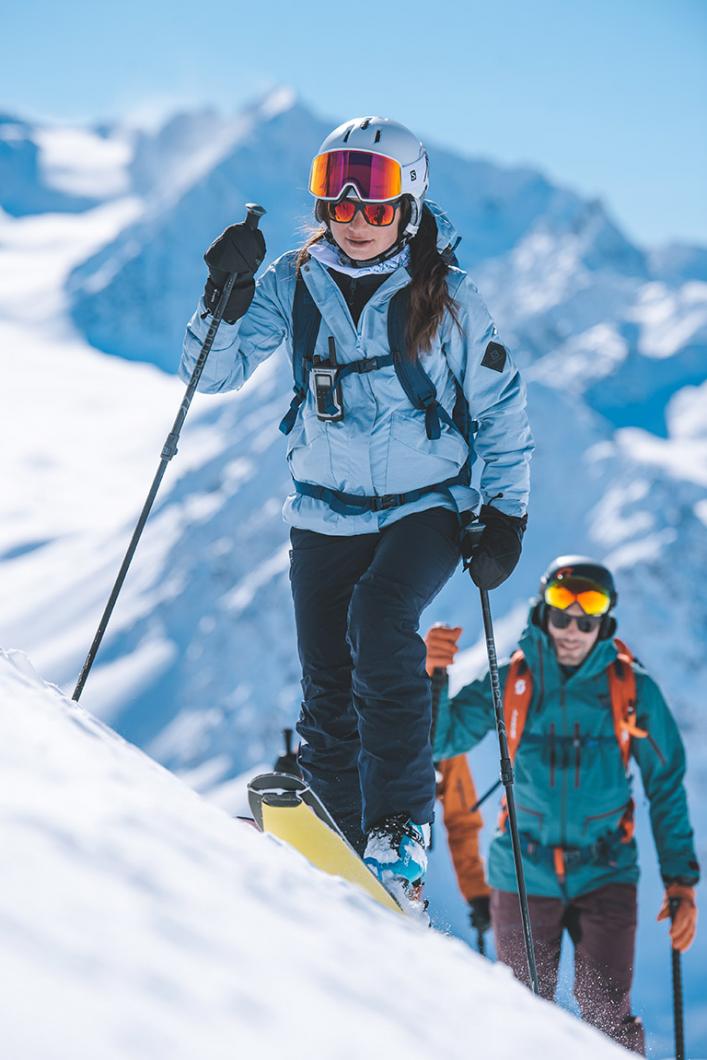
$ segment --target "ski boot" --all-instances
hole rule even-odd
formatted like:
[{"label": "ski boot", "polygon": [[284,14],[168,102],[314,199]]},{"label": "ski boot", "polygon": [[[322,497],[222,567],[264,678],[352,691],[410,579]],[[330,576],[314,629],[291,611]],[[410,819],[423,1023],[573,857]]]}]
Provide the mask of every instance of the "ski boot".
[{"label": "ski boot", "polygon": [[416,824],[405,814],[398,814],[383,819],[369,831],[363,861],[404,910],[428,922],[426,913],[427,903],[422,897],[422,888],[427,865],[427,850],[430,838],[430,824]]}]

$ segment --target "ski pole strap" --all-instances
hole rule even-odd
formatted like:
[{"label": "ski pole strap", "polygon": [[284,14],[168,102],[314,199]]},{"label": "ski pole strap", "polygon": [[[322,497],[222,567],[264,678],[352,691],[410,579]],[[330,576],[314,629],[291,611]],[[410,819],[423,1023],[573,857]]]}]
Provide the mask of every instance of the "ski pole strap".
[{"label": "ski pole strap", "polygon": [[422,487],[402,493],[371,496],[352,494],[311,483],[293,480],[296,492],[313,499],[323,501],[338,514],[351,515],[389,510],[415,501],[432,492],[449,492],[451,487],[462,483],[464,468],[457,475],[442,482]]}]

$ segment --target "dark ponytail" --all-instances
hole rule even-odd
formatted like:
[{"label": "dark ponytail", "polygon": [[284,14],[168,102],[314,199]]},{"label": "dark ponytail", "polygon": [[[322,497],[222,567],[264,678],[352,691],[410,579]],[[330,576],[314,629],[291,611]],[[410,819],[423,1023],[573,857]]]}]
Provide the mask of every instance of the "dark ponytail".
[{"label": "dark ponytail", "polygon": [[449,311],[456,325],[459,325],[455,302],[448,290],[447,281],[449,263],[437,248],[437,225],[433,214],[428,208],[423,206],[421,222],[418,231],[410,243],[411,253],[410,265],[412,277],[410,288],[410,308],[407,330],[407,354],[411,361],[428,351],[443,319],[445,311]]}]

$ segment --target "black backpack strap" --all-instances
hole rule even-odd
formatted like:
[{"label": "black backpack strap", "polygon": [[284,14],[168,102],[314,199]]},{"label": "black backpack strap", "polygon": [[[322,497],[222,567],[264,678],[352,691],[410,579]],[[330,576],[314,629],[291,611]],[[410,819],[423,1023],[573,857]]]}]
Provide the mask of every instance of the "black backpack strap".
[{"label": "black backpack strap", "polygon": [[413,361],[406,355],[407,336],[406,334],[410,303],[410,287],[406,286],[397,292],[390,301],[388,311],[388,337],[389,347],[393,355],[396,374],[401,385],[413,407],[425,413],[425,424],[427,436],[431,441],[441,437],[441,420],[453,429],[458,429],[454,421],[438,402],[436,388],[417,357]]},{"label": "black backpack strap", "polygon": [[286,414],[279,425],[280,432],[288,435],[294,426],[299,408],[306,398],[309,376],[321,320],[321,313],[307,287],[299,270],[296,280],[292,314],[292,358],[295,395]]}]

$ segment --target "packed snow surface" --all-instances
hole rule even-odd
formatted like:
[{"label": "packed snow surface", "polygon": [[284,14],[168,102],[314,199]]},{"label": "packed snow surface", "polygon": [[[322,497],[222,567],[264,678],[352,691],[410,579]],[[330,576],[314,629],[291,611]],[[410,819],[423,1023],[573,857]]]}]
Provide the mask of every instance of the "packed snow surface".
[{"label": "packed snow surface", "polygon": [[354,1060],[371,1055],[426,1060],[433,1055],[466,1060],[471,1055],[497,1060],[542,1056],[546,1060],[598,1060],[627,1054],[555,1006],[534,999],[504,968],[484,961],[462,944],[381,909],[350,885],[316,872],[300,856],[211,805],[108,728],[39,679],[22,653],[0,651],[0,812],[3,822],[4,882],[0,892],[3,1055],[14,1060],[148,1060],[327,1058]]}]

